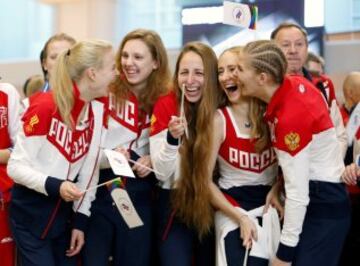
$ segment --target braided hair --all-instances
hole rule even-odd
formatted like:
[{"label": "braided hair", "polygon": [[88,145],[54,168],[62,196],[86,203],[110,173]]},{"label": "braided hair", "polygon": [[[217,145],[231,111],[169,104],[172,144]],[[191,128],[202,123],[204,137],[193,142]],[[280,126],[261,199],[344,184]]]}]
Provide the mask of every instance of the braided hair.
[{"label": "braided hair", "polygon": [[265,40],[260,40],[258,41],[250,42],[245,46],[243,51],[249,61],[251,66],[259,73],[264,72],[270,74],[273,78],[276,83],[281,84],[283,81],[287,68],[287,61],[285,56],[282,51],[273,41]]}]

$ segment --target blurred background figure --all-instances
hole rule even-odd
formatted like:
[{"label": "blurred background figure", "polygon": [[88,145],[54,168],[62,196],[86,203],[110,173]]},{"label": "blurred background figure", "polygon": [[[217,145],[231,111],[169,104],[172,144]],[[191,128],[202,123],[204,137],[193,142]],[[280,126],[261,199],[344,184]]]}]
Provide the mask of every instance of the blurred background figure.
[{"label": "blurred background figure", "polygon": [[45,80],[44,80],[43,76],[39,75],[32,75],[34,76],[30,76],[25,82],[23,86],[23,92],[25,97],[28,97],[42,90],[45,84]]},{"label": "blurred background figure", "polygon": [[341,107],[341,112],[343,119],[345,127],[346,126],[348,122],[350,116],[355,107],[360,100],[360,72],[350,72],[345,78],[343,84],[344,103]]},{"label": "blurred background figure", "polygon": [[320,56],[312,52],[308,52],[308,55],[305,64],[305,68],[314,76],[319,76],[324,74],[325,62],[325,60]]},{"label": "blurred background figure", "polygon": [[65,33],[61,33],[54,35],[48,39],[43,48],[40,54],[40,61],[45,81],[43,89],[44,93],[49,90],[49,81],[51,76],[51,72],[55,64],[56,59],[59,54],[66,49],[70,49],[76,42],[74,38],[70,36]]},{"label": "blurred background figure", "polygon": [[[341,112],[348,135],[348,147],[344,161],[347,167],[352,167],[352,163],[356,161],[356,158],[359,154],[359,140],[360,136],[359,125],[359,119],[356,118],[359,112],[359,107],[356,107],[360,101],[360,72],[350,72],[345,78],[343,85],[344,103],[341,107]],[[358,256],[357,253],[360,246],[360,229],[358,225],[360,221],[360,189],[358,184],[356,185],[351,185],[347,186],[350,195],[352,211],[351,226],[344,246],[340,265],[357,265],[356,261]]]}]

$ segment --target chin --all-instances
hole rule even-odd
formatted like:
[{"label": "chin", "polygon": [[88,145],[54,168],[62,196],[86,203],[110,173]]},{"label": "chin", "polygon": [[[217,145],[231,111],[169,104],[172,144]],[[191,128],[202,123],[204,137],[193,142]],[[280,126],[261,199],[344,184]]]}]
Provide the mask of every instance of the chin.
[{"label": "chin", "polygon": [[186,97],[186,100],[190,103],[195,103],[200,101],[201,97],[201,96],[197,97]]}]

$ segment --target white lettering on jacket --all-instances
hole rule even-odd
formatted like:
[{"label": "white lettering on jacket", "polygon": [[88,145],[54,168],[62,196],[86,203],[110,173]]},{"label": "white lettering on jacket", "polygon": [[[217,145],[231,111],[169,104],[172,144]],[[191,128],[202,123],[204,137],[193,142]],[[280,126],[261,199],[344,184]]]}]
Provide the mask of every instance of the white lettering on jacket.
[{"label": "white lettering on jacket", "polygon": [[252,153],[230,147],[229,150],[229,163],[237,165],[240,169],[251,170],[261,171],[263,170],[273,163],[276,159],[276,157],[275,152],[271,149],[267,149],[260,154],[256,153]]},{"label": "white lettering on jacket", "polygon": [[53,117],[51,124],[48,136],[49,141],[56,145],[58,148],[64,155],[67,159],[73,161],[78,159],[88,152],[91,136],[89,136],[90,132],[89,128],[82,131],[78,131],[75,133],[71,130],[69,130],[67,126],[61,121]]},{"label": "white lettering on jacket", "polygon": [[135,104],[132,102],[126,100],[122,105],[116,103],[112,96],[111,98],[110,96],[109,107],[112,112],[111,113],[116,116],[115,119],[123,120],[126,123],[132,126],[135,126]]}]

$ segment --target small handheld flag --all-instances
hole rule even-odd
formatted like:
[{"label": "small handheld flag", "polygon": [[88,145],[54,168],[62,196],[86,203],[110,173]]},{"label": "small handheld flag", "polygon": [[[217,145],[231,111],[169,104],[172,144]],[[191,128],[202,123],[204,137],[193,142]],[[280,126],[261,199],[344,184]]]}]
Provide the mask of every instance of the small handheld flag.
[{"label": "small handheld flag", "polygon": [[231,2],[229,1],[224,1],[224,12],[223,23],[235,26],[243,27],[245,28],[256,29],[256,26],[258,18],[258,7],[253,5],[249,5]]},{"label": "small handheld flag", "polygon": [[[185,84],[182,84],[181,91],[181,95],[180,112],[180,118],[186,121],[186,118],[184,111],[184,107],[185,93],[186,88]],[[185,122],[185,126],[184,124],[185,130],[185,135],[187,139],[188,137],[188,133],[187,122]]]},{"label": "small handheld flag", "polygon": [[122,153],[115,151],[107,149],[104,149],[104,152],[108,159],[111,167],[114,173],[117,175],[135,178],[135,176],[129,164],[128,165],[128,161]]},{"label": "small handheld flag", "polygon": [[112,179],[107,181],[94,186],[90,187],[83,191],[82,192],[84,193],[91,190],[96,189],[103,186],[107,185],[111,185],[112,183],[117,184],[118,184],[120,183],[115,181],[120,181],[121,183],[121,177],[116,177]]}]

